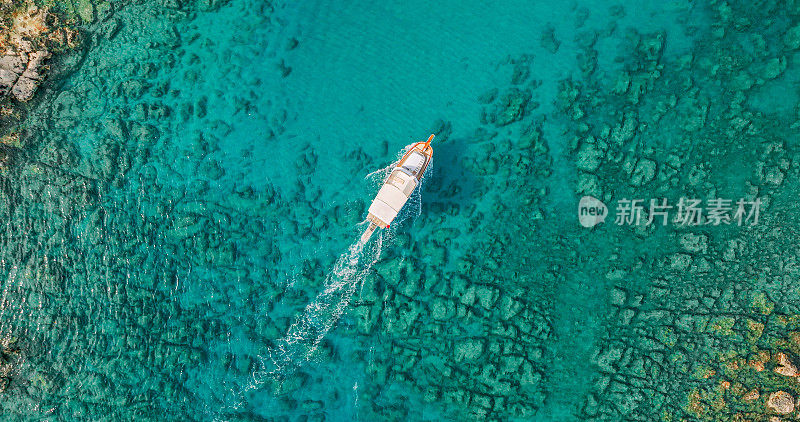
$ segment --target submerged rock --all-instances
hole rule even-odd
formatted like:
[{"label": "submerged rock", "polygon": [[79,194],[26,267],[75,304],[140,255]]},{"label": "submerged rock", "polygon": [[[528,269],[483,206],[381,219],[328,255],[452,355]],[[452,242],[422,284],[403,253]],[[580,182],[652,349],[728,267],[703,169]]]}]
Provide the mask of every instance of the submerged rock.
[{"label": "submerged rock", "polygon": [[779,352],[777,355],[779,366],[774,369],[774,372],[789,377],[795,377],[800,374],[797,368],[789,359],[785,353]]},{"label": "submerged rock", "polygon": [[556,38],[555,33],[555,28],[552,26],[548,26],[543,32],[540,39],[540,43],[542,47],[551,54],[555,54],[558,50],[560,46],[561,42]]},{"label": "submerged rock", "polygon": [[531,99],[531,93],[515,88],[511,88],[507,93],[503,95],[495,105],[494,110],[486,112],[482,119],[485,123],[493,123],[496,127],[504,126],[521,119],[524,116],[526,107]]},{"label": "submerged rock", "polygon": [[742,399],[744,401],[750,401],[757,400],[760,396],[758,389],[752,389],[743,396]]},{"label": "submerged rock", "polygon": [[597,170],[601,164],[604,158],[604,152],[597,148],[596,142],[593,137],[589,137],[581,143],[581,146],[577,153],[576,165],[578,169],[589,172],[593,172]]},{"label": "submerged rock", "polygon": [[784,42],[789,49],[795,49],[800,48],[800,25],[796,25],[787,31],[784,36],[783,39]]},{"label": "submerged rock", "polygon": [[482,355],[484,348],[484,343],[481,339],[471,338],[460,341],[456,343],[454,349],[455,361],[460,362],[464,360],[471,361],[477,360]]},{"label": "submerged rock", "polygon": [[795,405],[793,396],[788,393],[784,391],[778,391],[771,394],[768,399],[766,405],[769,410],[776,413],[781,414],[787,414],[793,412]]},{"label": "submerged rock", "polygon": [[785,71],[787,67],[787,60],[783,57],[777,57],[771,59],[765,63],[763,72],[762,76],[767,80],[774,79],[781,75]]}]

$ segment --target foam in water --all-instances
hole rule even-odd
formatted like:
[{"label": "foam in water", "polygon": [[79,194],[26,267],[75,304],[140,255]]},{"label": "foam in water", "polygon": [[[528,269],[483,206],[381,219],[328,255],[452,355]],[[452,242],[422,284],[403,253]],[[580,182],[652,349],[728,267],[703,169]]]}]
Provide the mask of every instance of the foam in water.
[{"label": "foam in water", "polygon": [[267,356],[262,358],[263,368],[254,375],[257,383],[263,383],[262,376],[279,377],[286,375],[294,366],[307,359],[317,348],[322,339],[337,321],[347,306],[360,281],[376,261],[380,253],[380,246],[372,253],[365,253],[365,245],[357,242],[349,247],[347,252],[338,259],[333,270],[326,279],[324,291],[308,304],[299,318],[292,324],[284,337],[278,341],[276,346],[268,350]]},{"label": "foam in water", "polygon": [[[372,267],[379,259],[384,246],[392,239],[397,227],[410,216],[418,217],[421,212],[421,193],[425,176],[421,182],[391,227],[380,232],[375,242],[363,243],[357,239],[336,262],[333,269],[326,277],[324,290],[310,303],[304,309],[302,313],[289,328],[285,336],[277,341],[276,345],[268,350],[265,356],[261,356],[260,368],[253,374],[254,382],[252,387],[264,384],[269,379],[279,381],[312,356],[325,336],[340,318],[351,301],[353,295],[359,288]],[[379,181],[382,182],[394,166],[394,164],[368,174],[367,179],[379,174],[385,176]],[[408,145],[398,154],[396,163],[412,145]],[[424,176],[429,175],[433,168],[432,161]]]}]

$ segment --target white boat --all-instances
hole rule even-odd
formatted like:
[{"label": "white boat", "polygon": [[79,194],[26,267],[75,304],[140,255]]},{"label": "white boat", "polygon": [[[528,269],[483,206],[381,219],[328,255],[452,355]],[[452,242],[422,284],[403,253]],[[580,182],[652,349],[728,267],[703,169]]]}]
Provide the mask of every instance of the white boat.
[{"label": "white boat", "polygon": [[410,197],[422,178],[429,164],[432,160],[433,150],[430,144],[434,137],[433,133],[425,142],[419,142],[413,145],[398,162],[385,181],[369,208],[367,219],[370,224],[361,237],[361,242],[365,243],[377,228],[388,228]]}]

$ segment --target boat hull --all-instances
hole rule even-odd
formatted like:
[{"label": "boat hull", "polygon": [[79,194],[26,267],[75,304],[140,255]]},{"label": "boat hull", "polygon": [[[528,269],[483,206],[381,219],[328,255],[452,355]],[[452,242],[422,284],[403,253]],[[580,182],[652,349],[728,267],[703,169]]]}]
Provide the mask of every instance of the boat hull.
[{"label": "boat hull", "polygon": [[387,228],[397,216],[420,182],[428,166],[432,160],[433,150],[429,143],[433,137],[432,135],[427,142],[421,142],[413,145],[399,161],[385,181],[369,208],[367,219],[371,224],[362,237],[362,241],[366,241],[376,228]]}]

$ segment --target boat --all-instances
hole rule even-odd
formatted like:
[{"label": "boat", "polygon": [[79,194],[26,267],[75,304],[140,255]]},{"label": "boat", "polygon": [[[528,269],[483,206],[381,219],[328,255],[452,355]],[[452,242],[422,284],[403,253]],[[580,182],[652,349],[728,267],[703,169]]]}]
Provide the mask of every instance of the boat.
[{"label": "boat", "polygon": [[422,179],[428,166],[432,160],[433,150],[431,143],[435,136],[432,133],[426,141],[413,144],[394,167],[368,209],[368,215],[366,219],[369,223],[369,227],[365,230],[361,237],[361,243],[366,243],[377,228],[388,228],[398,214]]}]

